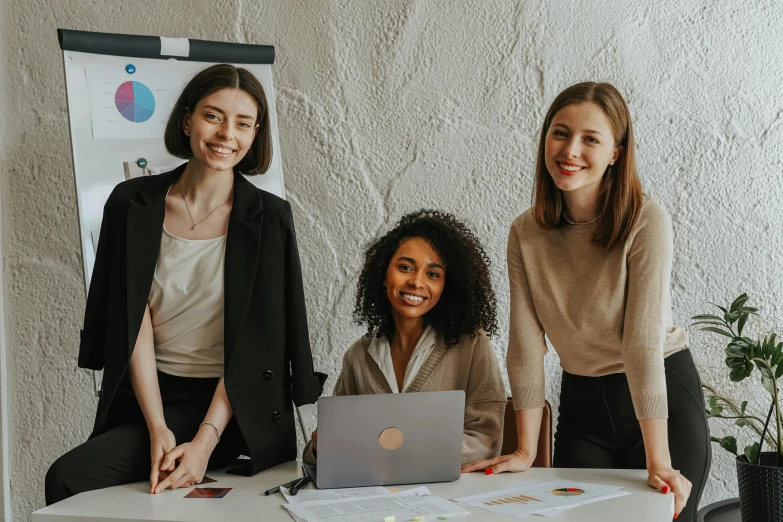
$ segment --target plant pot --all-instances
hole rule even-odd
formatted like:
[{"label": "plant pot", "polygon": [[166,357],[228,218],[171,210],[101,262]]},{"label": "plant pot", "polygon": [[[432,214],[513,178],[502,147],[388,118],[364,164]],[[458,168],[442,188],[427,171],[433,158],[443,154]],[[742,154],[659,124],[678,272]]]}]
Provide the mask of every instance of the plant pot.
[{"label": "plant pot", "polygon": [[737,457],[737,472],[742,522],[779,522],[783,520],[783,467],[776,466],[776,452],[762,452],[759,466],[750,464],[744,455]]}]

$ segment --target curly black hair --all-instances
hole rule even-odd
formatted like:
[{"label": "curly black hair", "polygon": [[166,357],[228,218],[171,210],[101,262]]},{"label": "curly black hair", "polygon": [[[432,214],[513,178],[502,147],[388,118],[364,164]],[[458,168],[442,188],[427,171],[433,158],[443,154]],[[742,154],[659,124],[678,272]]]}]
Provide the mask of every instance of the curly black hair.
[{"label": "curly black hair", "polygon": [[463,335],[475,336],[477,330],[482,329],[491,337],[497,332],[496,301],[489,270],[490,261],[479,240],[466,225],[450,214],[435,210],[424,209],[403,216],[394,228],[378,239],[371,242],[366,249],[364,265],[358,281],[353,319],[358,325],[366,325],[369,333],[376,330],[391,342],[395,331],[391,305],[387,298],[384,282],[388,266],[395,252],[405,240],[415,237],[420,237],[426,240],[440,256],[446,267],[446,283],[439,302],[424,317],[425,323],[433,327],[437,336],[448,346],[456,344]]}]

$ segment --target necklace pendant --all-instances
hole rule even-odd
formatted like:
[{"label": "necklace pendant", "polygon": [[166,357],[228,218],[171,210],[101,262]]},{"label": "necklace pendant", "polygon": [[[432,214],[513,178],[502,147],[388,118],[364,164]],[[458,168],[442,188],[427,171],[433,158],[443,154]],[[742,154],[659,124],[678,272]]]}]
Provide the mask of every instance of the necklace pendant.
[{"label": "necklace pendant", "polygon": [[196,225],[195,224],[193,225],[191,230],[195,230],[196,229]]}]

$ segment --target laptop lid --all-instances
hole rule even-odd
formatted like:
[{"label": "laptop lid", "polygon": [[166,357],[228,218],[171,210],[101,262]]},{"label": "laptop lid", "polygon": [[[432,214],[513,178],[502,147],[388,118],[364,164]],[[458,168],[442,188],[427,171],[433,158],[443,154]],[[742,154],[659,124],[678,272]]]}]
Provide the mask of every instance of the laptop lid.
[{"label": "laptop lid", "polygon": [[461,465],[465,394],[462,390],[453,391],[326,397],[318,399],[318,457],[316,483],[319,488],[332,488],[449,481],[459,479]]}]

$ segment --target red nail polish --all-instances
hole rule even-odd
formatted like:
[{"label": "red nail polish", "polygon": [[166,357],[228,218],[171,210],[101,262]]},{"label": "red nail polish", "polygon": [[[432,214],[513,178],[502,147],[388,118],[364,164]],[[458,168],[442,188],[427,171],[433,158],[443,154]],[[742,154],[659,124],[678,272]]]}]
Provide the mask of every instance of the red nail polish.
[{"label": "red nail polish", "polygon": [[673,518],[676,520],[678,518],[679,514],[675,514]]},{"label": "red nail polish", "polygon": [[668,486],[664,486],[662,489],[662,492],[667,495],[670,490]]},{"label": "red nail polish", "polygon": [[487,475],[491,475],[493,472],[494,471],[490,468],[486,468],[485,470],[485,474]]}]

